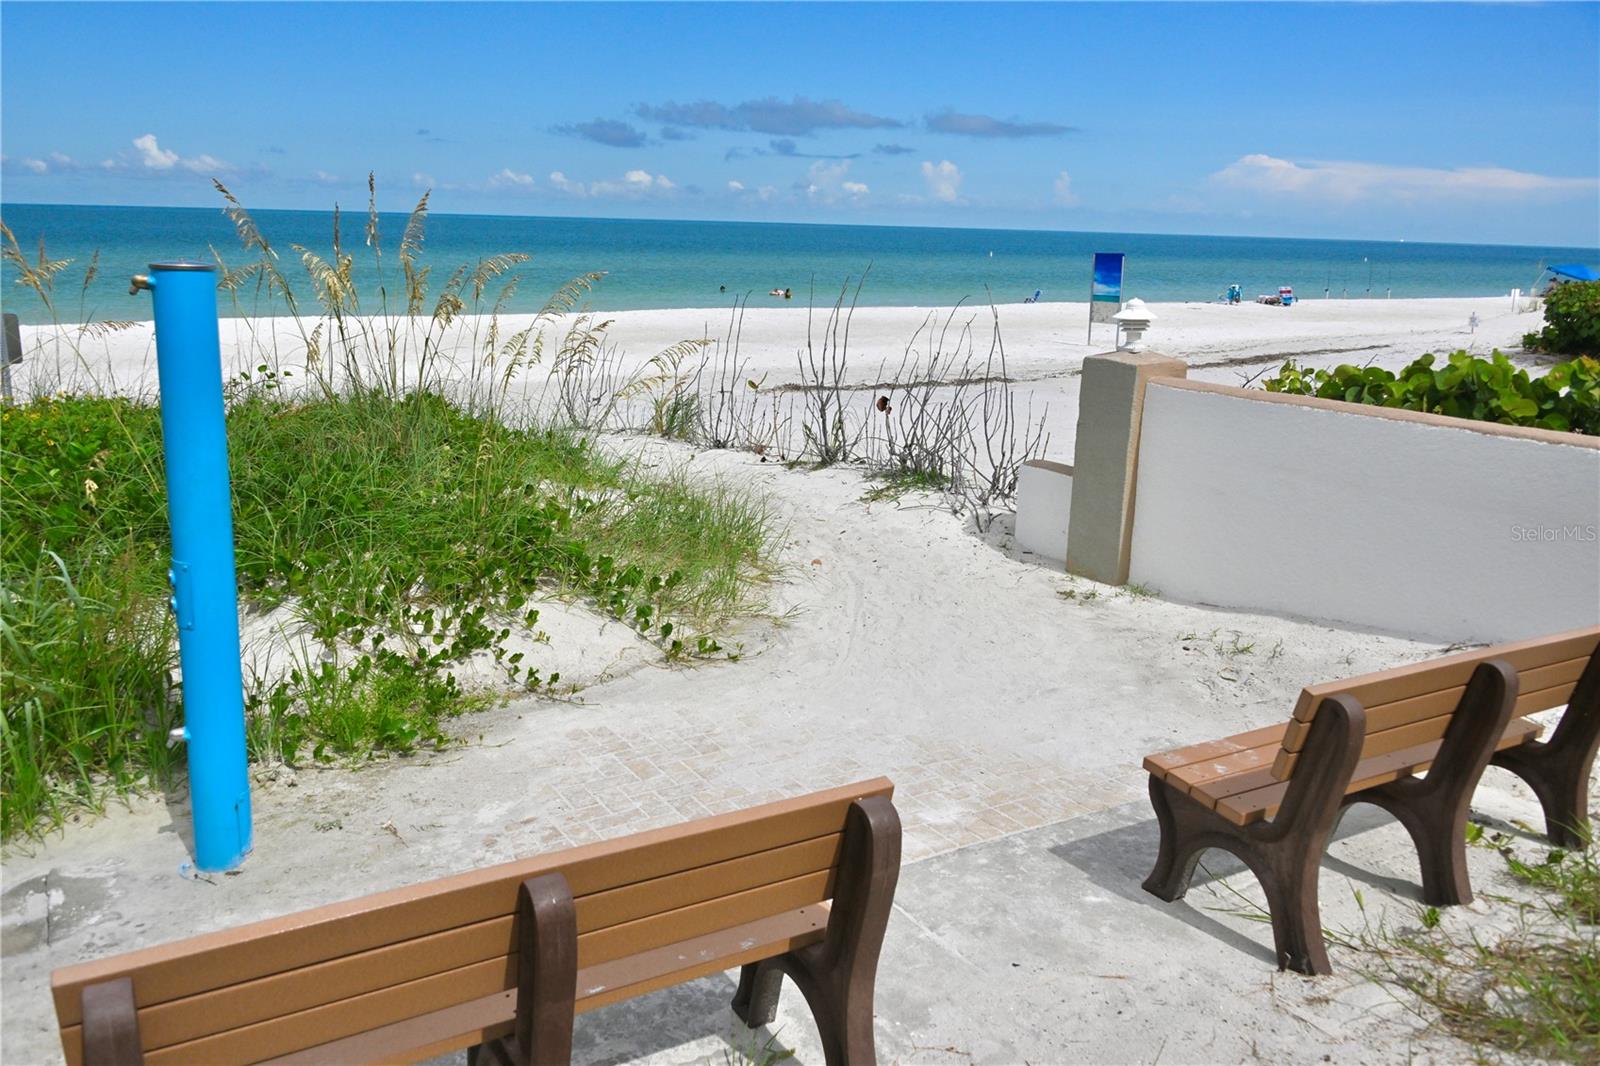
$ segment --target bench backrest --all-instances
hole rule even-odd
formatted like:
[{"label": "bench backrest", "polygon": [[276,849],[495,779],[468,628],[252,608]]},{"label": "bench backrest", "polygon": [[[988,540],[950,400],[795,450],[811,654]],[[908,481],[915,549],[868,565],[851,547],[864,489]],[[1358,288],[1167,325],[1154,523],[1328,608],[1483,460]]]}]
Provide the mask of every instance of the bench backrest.
[{"label": "bench backrest", "polygon": [[1600,625],[1524,641],[1488,647],[1383,671],[1307,687],[1301,692],[1272,769],[1276,780],[1287,780],[1293,772],[1319,706],[1326,697],[1343,694],[1354,697],[1365,708],[1367,732],[1361,757],[1372,758],[1443,738],[1469,679],[1478,665],[1492,659],[1503,659],[1519,672],[1519,692],[1513,715],[1520,716],[1565,705],[1600,640]]},{"label": "bench backrest", "polygon": [[882,778],[727,814],[505,864],[57,970],[52,975],[52,989],[67,1062],[81,1066],[82,1056],[82,991],[89,986],[121,977],[131,977],[145,1061],[152,1066],[180,1062],[250,1062],[280,1056],[517,988],[517,942],[514,921],[522,881],[551,871],[564,874],[576,903],[579,969],[646,952],[715,931],[831,900],[843,829],[853,800],[892,795],[892,783]]}]

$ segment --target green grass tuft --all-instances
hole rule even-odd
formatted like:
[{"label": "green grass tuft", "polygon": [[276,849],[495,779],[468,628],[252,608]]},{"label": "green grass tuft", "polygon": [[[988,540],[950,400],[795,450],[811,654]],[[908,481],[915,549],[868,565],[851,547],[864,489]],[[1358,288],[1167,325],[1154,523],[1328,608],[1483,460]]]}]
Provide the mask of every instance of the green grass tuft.
[{"label": "green grass tuft", "polygon": [[1592,847],[1570,851],[1549,849],[1539,862],[1522,859],[1503,834],[1486,835],[1476,824],[1468,826],[1469,843],[1498,849],[1512,877],[1536,891],[1534,903],[1487,895],[1492,902],[1517,906],[1514,926],[1491,940],[1469,930],[1466,936],[1451,931],[1441,911],[1426,907],[1419,912],[1420,930],[1408,932],[1381,926],[1365,930],[1354,945],[1364,953],[1368,976],[1386,985],[1398,986],[1413,997],[1408,1003],[1423,1019],[1438,1021],[1453,1034],[1472,1044],[1486,1060],[1514,1056],[1580,1063],[1600,1062],[1600,856]]}]

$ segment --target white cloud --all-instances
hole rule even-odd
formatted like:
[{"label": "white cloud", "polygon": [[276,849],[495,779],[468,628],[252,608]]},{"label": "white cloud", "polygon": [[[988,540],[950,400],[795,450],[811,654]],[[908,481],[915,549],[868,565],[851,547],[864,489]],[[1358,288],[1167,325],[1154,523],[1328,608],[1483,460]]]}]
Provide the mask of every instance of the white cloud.
[{"label": "white cloud", "polygon": [[133,152],[123,151],[96,164],[78,160],[61,151],[52,151],[41,157],[30,157],[17,160],[16,165],[36,174],[78,172],[93,169],[108,172],[164,174],[182,171],[205,175],[234,172],[236,168],[226,161],[204,153],[189,158],[162,147],[155,135],[148,133],[132,139]]},{"label": "white cloud", "polygon": [[134,139],[132,143],[137,151],[144,166],[151,169],[166,170],[175,166],[179,160],[178,153],[160,148],[156,136],[151,132]]},{"label": "white cloud", "polygon": [[963,176],[957,166],[949,160],[944,160],[937,164],[927,161],[921,162],[921,171],[931,197],[942,202],[952,203],[958,201]]},{"label": "white cloud", "polygon": [[1473,199],[1516,198],[1530,195],[1591,192],[1600,187],[1600,179],[1555,177],[1497,167],[1430,168],[1343,161],[1307,161],[1302,163],[1261,154],[1246,155],[1211,176],[1216,183],[1249,191],[1344,203],[1365,199],[1412,201],[1444,197]]},{"label": "white cloud", "polygon": [[340,180],[339,176],[323,170],[319,169],[313,172],[313,180],[322,184],[337,184]]},{"label": "white cloud", "polygon": [[153,132],[132,139],[132,143],[137,153],[138,162],[147,170],[168,171],[178,168],[201,174],[233,170],[229,163],[208,154],[202,154],[192,157],[184,157],[174,151],[162,148]]},{"label": "white cloud", "polygon": [[432,175],[422,172],[414,172],[412,176],[412,182],[415,187],[426,187],[430,188],[437,184]]},{"label": "white cloud", "polygon": [[[42,158],[34,157],[26,157],[16,161],[16,165],[33,174],[44,174],[77,171],[83,169],[83,165],[68,155],[58,151],[52,151]],[[10,161],[7,157],[6,162],[9,170]]]},{"label": "white cloud", "polygon": [[634,169],[626,172],[622,181],[618,182],[602,180],[591,183],[589,187],[589,195],[599,197],[614,197],[635,198],[651,194],[666,194],[676,191],[677,186],[664,175],[654,175],[642,169]]},{"label": "white cloud", "polygon": [[1053,192],[1055,201],[1059,204],[1065,206],[1073,206],[1079,203],[1079,198],[1072,188],[1071,177],[1068,171],[1063,170],[1059,172],[1053,183]]},{"label": "white cloud", "polygon": [[728,180],[727,187],[730,192],[736,193],[743,192],[745,188],[744,184],[740,181],[736,180]]},{"label": "white cloud", "polygon": [[581,182],[575,182],[567,178],[563,172],[558,170],[549,173],[549,180],[552,186],[561,191],[580,196],[586,195],[587,191]]},{"label": "white cloud", "polygon": [[488,183],[491,187],[500,188],[510,188],[531,189],[535,187],[535,180],[531,174],[515,172],[509,168],[502,168],[502,170],[490,177]]},{"label": "white cloud", "polygon": [[868,185],[859,182],[844,180],[852,165],[848,160],[832,161],[819,160],[810,165],[804,178],[796,182],[796,189],[804,194],[810,201],[827,204],[859,200],[870,193]]},{"label": "white cloud", "polygon": [[650,197],[670,196],[679,192],[678,185],[663,174],[654,174],[641,168],[626,171],[621,180],[598,180],[588,184],[570,179],[561,171],[551,171],[549,178],[550,184],[558,190],[577,197],[587,197],[635,199]]}]

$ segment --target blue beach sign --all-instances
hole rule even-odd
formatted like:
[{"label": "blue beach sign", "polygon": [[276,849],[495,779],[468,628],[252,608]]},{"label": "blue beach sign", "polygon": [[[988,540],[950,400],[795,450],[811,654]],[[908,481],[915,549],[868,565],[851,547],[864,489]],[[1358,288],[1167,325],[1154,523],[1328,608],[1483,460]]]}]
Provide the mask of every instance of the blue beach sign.
[{"label": "blue beach sign", "polygon": [[1093,257],[1090,303],[1089,335],[1092,339],[1092,325],[1097,322],[1114,322],[1114,316],[1122,308],[1122,288],[1125,260],[1125,253],[1096,252]]}]

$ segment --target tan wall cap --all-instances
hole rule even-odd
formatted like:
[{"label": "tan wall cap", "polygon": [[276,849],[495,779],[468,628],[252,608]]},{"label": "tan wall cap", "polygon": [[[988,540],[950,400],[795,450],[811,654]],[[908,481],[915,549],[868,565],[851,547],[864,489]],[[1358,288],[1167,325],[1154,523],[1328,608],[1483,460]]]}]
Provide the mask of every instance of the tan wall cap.
[{"label": "tan wall cap", "polygon": [[1497,423],[1404,409],[1352,403],[1318,397],[1294,395],[1178,378],[1151,378],[1150,386],[1227,395],[1242,399],[1324,410],[1351,415],[1359,415],[1481,433],[1487,435],[1518,438],[1600,451],[1600,436]]}]

